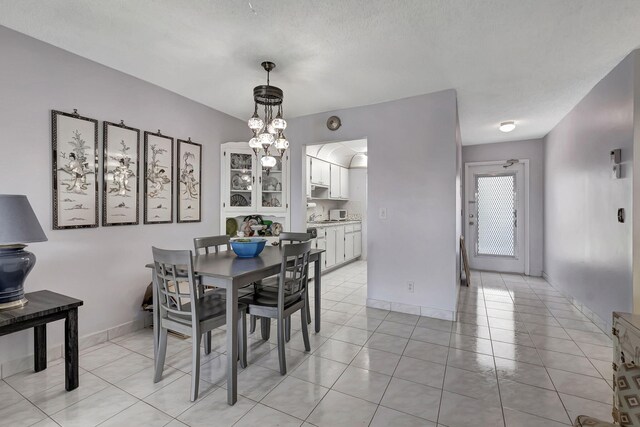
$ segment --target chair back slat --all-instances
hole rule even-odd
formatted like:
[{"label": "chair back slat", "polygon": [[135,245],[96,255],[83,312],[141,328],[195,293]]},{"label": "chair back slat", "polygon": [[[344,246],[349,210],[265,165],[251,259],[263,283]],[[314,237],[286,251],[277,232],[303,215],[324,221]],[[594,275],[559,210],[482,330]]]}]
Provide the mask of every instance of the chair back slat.
[{"label": "chair back slat", "polygon": [[279,277],[278,298],[278,302],[279,306],[283,307],[285,298],[297,295],[304,297],[307,290],[308,278],[309,255],[311,250],[311,242],[307,241],[302,243],[292,243],[283,247],[283,259],[281,272]]},{"label": "chair back slat", "polygon": [[312,239],[311,233],[301,232],[281,232],[279,236],[279,241],[289,243],[297,243],[306,242]]},{"label": "chair back slat", "polygon": [[194,242],[195,254],[197,255],[201,253],[200,250],[203,249],[205,254],[209,254],[212,250],[218,254],[221,248],[226,246],[226,250],[229,251],[231,250],[230,244],[230,240],[229,236],[225,235],[220,236],[213,236],[194,238]]},{"label": "chair back slat", "polygon": [[[194,278],[192,254],[190,250],[165,250],[154,247],[152,249],[155,267],[154,272],[155,276],[154,285],[156,288],[161,317],[165,318],[172,314],[177,315],[184,320],[192,320],[197,319],[197,304],[190,304],[186,307],[187,302],[193,302],[197,300],[197,289]],[[186,283],[188,288],[186,291],[180,288],[182,283]]]}]

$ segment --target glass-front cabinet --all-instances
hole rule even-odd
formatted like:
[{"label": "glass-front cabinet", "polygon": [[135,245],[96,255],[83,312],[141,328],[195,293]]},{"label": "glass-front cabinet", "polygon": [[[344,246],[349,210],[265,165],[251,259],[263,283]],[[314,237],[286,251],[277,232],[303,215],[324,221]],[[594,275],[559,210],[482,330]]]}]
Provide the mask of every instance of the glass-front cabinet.
[{"label": "glass-front cabinet", "polygon": [[275,156],[277,161],[276,166],[268,169],[262,166],[256,156],[246,143],[227,143],[222,145],[222,176],[223,180],[222,187],[222,209],[228,212],[249,213],[286,213],[289,208],[289,163],[288,152],[283,156]]},{"label": "glass-front cabinet", "polygon": [[[260,209],[269,212],[278,212],[286,210],[287,204],[285,188],[286,182],[286,174],[283,165],[283,160],[281,156],[274,156],[277,162],[275,167],[270,168],[266,168],[260,165],[260,175],[259,180],[261,196],[260,199]],[[285,153],[285,164],[287,155]]]}]

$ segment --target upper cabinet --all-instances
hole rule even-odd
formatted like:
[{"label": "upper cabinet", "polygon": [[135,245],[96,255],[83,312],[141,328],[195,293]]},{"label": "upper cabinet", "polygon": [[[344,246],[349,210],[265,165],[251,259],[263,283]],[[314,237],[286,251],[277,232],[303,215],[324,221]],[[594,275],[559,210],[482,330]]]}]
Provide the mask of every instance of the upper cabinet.
[{"label": "upper cabinet", "polygon": [[306,193],[308,198],[346,200],[349,198],[349,169],[336,164],[331,163],[309,156],[306,157],[307,165]]},{"label": "upper cabinet", "polygon": [[310,168],[311,172],[310,179],[310,183],[315,185],[330,186],[330,165],[328,162],[315,158],[310,158]]},{"label": "upper cabinet", "polygon": [[229,143],[223,145],[221,150],[222,166],[222,208],[227,211],[242,213],[270,213],[287,212],[289,203],[288,198],[289,190],[288,186],[289,162],[288,154],[285,153],[284,158],[275,155],[277,162],[276,166],[272,168],[263,168],[253,152],[245,143]]},{"label": "upper cabinet", "polygon": [[341,167],[340,168],[340,198],[344,199],[348,199],[349,197],[349,169]]},{"label": "upper cabinet", "polygon": [[335,199],[341,199],[341,188],[340,183],[341,171],[342,167],[331,163],[330,168],[331,177],[330,182],[330,198]]}]

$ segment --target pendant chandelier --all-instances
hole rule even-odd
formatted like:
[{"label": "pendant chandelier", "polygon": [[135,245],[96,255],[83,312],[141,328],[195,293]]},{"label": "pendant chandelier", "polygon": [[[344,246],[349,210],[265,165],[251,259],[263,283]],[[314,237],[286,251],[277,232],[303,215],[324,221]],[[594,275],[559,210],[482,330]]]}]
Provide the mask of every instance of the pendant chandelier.
[{"label": "pendant chandelier", "polygon": [[[248,121],[248,126],[253,132],[253,138],[249,141],[249,145],[254,151],[257,157],[260,158],[261,165],[266,168],[270,168],[276,166],[277,162],[275,158],[272,154],[272,150],[276,150],[279,155],[282,156],[290,144],[283,133],[288,123],[282,118],[282,112],[283,92],[280,88],[270,85],[269,73],[277,66],[273,62],[265,61],[261,65],[267,73],[267,84],[256,86],[253,91],[254,104],[255,106],[253,115]],[[262,119],[258,114],[262,112],[264,108],[264,116]],[[276,116],[272,116],[275,110]]]}]

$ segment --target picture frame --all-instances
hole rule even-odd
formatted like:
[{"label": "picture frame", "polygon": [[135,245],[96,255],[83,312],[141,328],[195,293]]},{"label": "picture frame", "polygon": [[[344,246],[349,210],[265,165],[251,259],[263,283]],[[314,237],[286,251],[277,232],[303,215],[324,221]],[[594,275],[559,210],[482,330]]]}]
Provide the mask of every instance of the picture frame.
[{"label": "picture frame", "polygon": [[144,131],[144,224],[160,224],[173,222],[174,155],[173,138],[163,135],[159,129],[157,133]]},{"label": "picture frame", "polygon": [[98,227],[98,129],[98,120],[81,116],[75,108],[73,114],[51,109],[52,135],[53,220],[53,230],[88,228]]},{"label": "picture frame", "polygon": [[201,197],[202,193],[201,189],[202,175],[202,145],[194,142],[189,137],[188,141],[177,139],[177,223],[201,222],[202,202]]},{"label": "picture frame", "polygon": [[103,121],[103,148],[102,171],[103,176],[102,221],[102,226],[139,225],[139,220],[140,168],[140,130],[126,126],[122,120],[119,124]]}]

